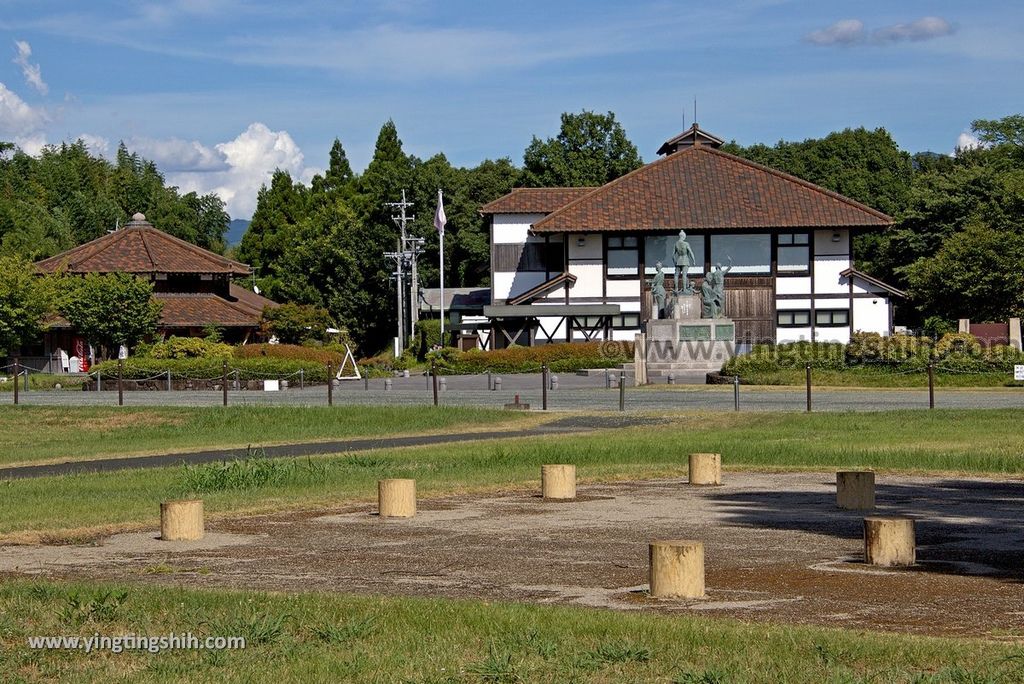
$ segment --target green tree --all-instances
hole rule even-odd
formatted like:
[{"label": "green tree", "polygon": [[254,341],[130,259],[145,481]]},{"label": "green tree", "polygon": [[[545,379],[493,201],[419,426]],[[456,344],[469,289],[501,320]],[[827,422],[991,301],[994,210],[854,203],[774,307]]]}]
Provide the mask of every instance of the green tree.
[{"label": "green tree", "polygon": [[562,186],[601,186],[643,165],[636,146],[628,139],[625,131],[612,112],[600,114],[585,110],[578,114],[562,113],[560,130],[557,136],[543,141],[534,136],[524,153],[524,170],[521,182],[527,186],[551,187]]},{"label": "green tree", "polygon": [[290,303],[268,308],[263,312],[263,328],[267,333],[276,337],[283,344],[300,344],[310,341],[325,341],[327,337],[327,329],[334,326],[331,316],[325,309],[316,306]]},{"label": "green tree", "polygon": [[89,274],[82,278],[66,277],[58,305],[59,312],[67,319],[76,330],[92,343],[98,345],[104,358],[123,344],[130,348],[136,345],[154,332],[159,320],[162,305],[152,297],[153,289],[152,283],[127,273],[118,272],[107,274]]},{"label": "green tree", "polygon": [[52,304],[51,293],[44,279],[38,276],[30,263],[14,257],[0,257],[0,354],[15,354],[19,348],[36,340],[40,334],[44,316],[50,312]]},{"label": "green tree", "polygon": [[998,229],[979,223],[973,223],[947,240],[933,257],[920,259],[905,269],[910,292],[921,311],[950,320],[962,318],[984,321],[1005,321],[1008,317],[1024,317],[1024,272],[1020,269],[1024,261],[1024,234]]},{"label": "green tree", "polygon": [[240,243],[237,253],[239,259],[251,265],[260,276],[260,284],[267,292],[273,292],[277,284],[272,279],[273,264],[278,261],[293,242],[296,227],[306,217],[308,208],[308,191],[302,184],[294,181],[286,171],[276,170],[272,177],[270,187],[262,186],[258,194],[257,206],[249,226]]}]

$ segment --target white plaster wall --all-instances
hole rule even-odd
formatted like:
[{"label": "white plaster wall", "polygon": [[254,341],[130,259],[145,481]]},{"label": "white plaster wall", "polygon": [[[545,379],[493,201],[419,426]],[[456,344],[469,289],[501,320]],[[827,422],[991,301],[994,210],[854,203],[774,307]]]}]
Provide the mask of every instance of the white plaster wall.
[{"label": "white plaster wall", "polygon": [[546,214],[495,214],[493,218],[492,231],[492,244],[514,244],[527,242],[528,233],[532,224],[543,218]]},{"label": "white plaster wall", "polygon": [[776,300],[776,308],[779,310],[806,309],[810,309],[811,305],[811,300],[807,299]]},{"label": "white plaster wall", "polygon": [[850,331],[849,327],[815,327],[815,341],[820,342],[833,342],[845,344],[850,341]]},{"label": "white plaster wall", "polygon": [[[568,241],[568,257],[571,262],[574,259],[581,259],[602,261],[603,257],[603,242],[601,233],[590,233],[586,234],[572,233],[567,236]],[[580,238],[583,238],[584,243],[581,247],[578,243]]]},{"label": "white plaster wall", "polygon": [[545,281],[545,273],[541,272],[494,272],[492,282],[492,296],[494,301],[501,300],[506,300],[517,296],[540,284]]},{"label": "white plaster wall", "polygon": [[809,276],[803,277],[780,277],[776,277],[776,294],[785,294],[789,295],[804,294],[809,295],[811,292],[811,279]]},{"label": "white plaster wall", "polygon": [[[552,343],[565,342],[566,328],[567,322],[561,317],[539,317],[538,322],[541,328],[549,335],[554,335],[554,339]],[[538,342],[547,343],[546,338],[542,338],[539,330],[537,336]]]},{"label": "white plaster wall", "polygon": [[577,281],[570,290],[570,298],[591,297],[603,297],[603,264],[599,262],[584,262],[569,260],[569,272],[577,277]]},{"label": "white plaster wall", "polygon": [[879,296],[874,298],[861,298],[853,300],[853,326],[856,331],[865,332],[874,332],[884,335],[889,335],[889,303],[885,297]]},{"label": "white plaster wall", "polygon": [[811,337],[811,327],[803,328],[776,328],[776,339],[777,343],[783,343],[803,341],[810,341]]},{"label": "white plaster wall", "polygon": [[[815,256],[839,256],[846,257],[849,261],[849,231],[845,229],[835,230],[829,229],[827,230],[818,230],[814,231],[814,252]],[[838,242],[833,241],[833,235],[838,234]]]},{"label": "white plaster wall", "polygon": [[640,280],[613,280],[609,279],[606,284],[606,297],[635,297],[639,303],[640,291]]},{"label": "white plaster wall", "polygon": [[624,329],[612,330],[612,339],[616,341],[626,341],[630,342],[634,341],[636,334],[641,331],[639,328]]},{"label": "white plaster wall", "polygon": [[814,285],[816,294],[833,293],[843,294],[848,293],[848,285],[845,278],[839,274],[850,267],[849,258],[845,257],[815,255],[814,272]]}]

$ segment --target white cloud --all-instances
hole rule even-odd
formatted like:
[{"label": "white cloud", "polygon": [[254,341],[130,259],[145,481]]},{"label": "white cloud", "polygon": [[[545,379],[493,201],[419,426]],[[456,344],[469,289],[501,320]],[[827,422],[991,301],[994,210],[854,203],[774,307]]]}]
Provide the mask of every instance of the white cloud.
[{"label": "white cloud", "polygon": [[862,44],[880,45],[911,41],[918,42],[950,35],[956,30],[948,20],[935,16],[926,16],[908,23],[893,24],[879,28],[869,33],[860,19],[844,19],[822,29],[810,32],[805,37],[806,41],[820,46],[839,45],[847,46]]},{"label": "white cloud", "polygon": [[811,32],[805,38],[808,42],[818,45],[848,45],[860,42],[864,39],[864,25],[862,21],[855,19],[845,19],[837,22],[825,28]]},{"label": "white cloud", "polygon": [[954,153],[955,155],[955,150],[964,150],[980,148],[983,144],[971,131],[963,131],[958,137]]},{"label": "white cloud", "polygon": [[94,155],[106,157],[110,150],[109,140],[100,136],[87,133],[81,133],[76,139],[84,142],[88,150]]},{"label": "white cloud", "polygon": [[16,40],[15,45],[18,54],[12,61],[20,67],[27,83],[42,95],[46,95],[49,89],[41,75],[41,68],[39,64],[33,64],[29,61],[32,51],[30,44],[26,41]]},{"label": "white cloud", "polygon": [[17,136],[26,136],[37,131],[48,121],[44,109],[31,107],[15,93],[7,88],[5,84],[0,83],[0,135]]},{"label": "white cloud", "polygon": [[24,136],[17,136],[14,140],[15,144],[25,153],[31,156],[38,157],[47,143],[45,134],[37,132]]},{"label": "white cloud", "polygon": [[305,166],[303,153],[287,131],[273,131],[263,123],[255,122],[234,139],[209,147],[197,141],[140,139],[126,142],[128,148],[155,162],[160,169],[166,173],[169,182],[177,186],[184,192],[215,193],[224,200],[229,213],[236,218],[249,218],[255,209],[258,191],[262,185],[269,183],[276,168],[287,171],[296,179],[308,182],[318,170]]}]

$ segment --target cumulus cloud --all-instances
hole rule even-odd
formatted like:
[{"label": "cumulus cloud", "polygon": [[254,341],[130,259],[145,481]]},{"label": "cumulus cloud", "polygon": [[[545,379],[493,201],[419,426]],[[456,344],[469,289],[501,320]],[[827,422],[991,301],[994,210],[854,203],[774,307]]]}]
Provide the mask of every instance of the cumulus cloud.
[{"label": "cumulus cloud", "polygon": [[276,168],[287,171],[296,179],[308,182],[318,170],[305,166],[303,153],[287,131],[273,131],[263,123],[255,122],[234,139],[209,147],[197,141],[140,139],[125,142],[129,149],[155,162],[167,175],[168,182],[178,186],[183,192],[215,193],[223,199],[230,214],[234,217],[248,218],[255,209],[258,191],[262,185],[269,183]]},{"label": "cumulus cloud", "polygon": [[944,18],[933,16],[926,16],[911,22],[888,25],[869,32],[862,21],[855,19],[844,19],[822,29],[808,33],[805,37],[806,41],[820,46],[841,45],[846,46],[862,44],[882,45],[903,42],[912,42],[923,41],[950,35],[955,31],[954,26]]},{"label": "cumulus cloud", "polygon": [[29,61],[32,51],[30,44],[26,41],[17,40],[15,43],[17,53],[15,57],[12,61],[20,67],[27,83],[38,92],[43,95],[47,94],[49,89],[48,86],[41,76],[41,68],[39,64],[34,64]]},{"label": "cumulus cloud", "polygon": [[954,153],[954,155],[956,150],[964,150],[980,148],[983,144],[971,131],[963,131],[958,137]]},{"label": "cumulus cloud", "polygon": [[4,84],[0,82],[0,135],[23,137],[36,132],[46,123],[47,118],[44,110],[31,106]]},{"label": "cumulus cloud", "polygon": [[86,133],[82,133],[75,139],[84,142],[88,150],[93,154],[98,156],[107,157],[110,151],[110,145],[109,140],[101,136]]}]

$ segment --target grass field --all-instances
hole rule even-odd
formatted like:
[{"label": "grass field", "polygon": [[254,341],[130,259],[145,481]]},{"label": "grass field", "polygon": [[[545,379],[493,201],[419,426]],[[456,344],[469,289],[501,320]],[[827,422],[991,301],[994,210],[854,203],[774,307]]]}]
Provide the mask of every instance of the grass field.
[{"label": "grass field", "polygon": [[[1024,648],[982,641],[933,639],[791,626],[750,626],[734,621],[695,617],[620,613],[590,609],[411,598],[372,598],[317,594],[277,595],[252,592],[201,591],[132,585],[85,585],[14,581],[0,585],[0,651],[5,681],[132,682],[403,682],[428,684],[475,682],[676,682],[680,683],[757,682],[816,682],[970,683],[1023,681]],[[28,635],[162,635],[189,631],[198,636],[243,636],[247,643],[245,650],[108,653],[26,649]]]},{"label": "grass field", "polygon": [[556,436],[324,456],[311,459],[250,461],[190,468],[176,467],[0,482],[0,539],[55,540],[86,538],[97,533],[157,523],[159,500],[200,494],[209,513],[216,514],[333,506],[374,497],[376,480],[386,477],[413,477],[422,496],[468,491],[537,486],[540,464],[574,462],[583,481],[683,475],[688,452],[719,451],[726,468],[806,468],[823,470],[862,467],[905,472],[957,472],[1019,476],[1024,473],[1024,440],[1018,410],[940,410],[925,412],[801,414],[693,414],[668,418],[665,424],[572,436]]},{"label": "grass field", "polygon": [[6,444],[0,452],[0,465],[55,460],[66,461],[107,456],[188,451],[202,448],[237,447],[252,444],[268,445],[279,443],[435,432],[538,421],[537,417],[522,413],[488,409],[450,407],[428,410],[418,407],[253,407],[249,406],[196,408],[60,407],[0,406],[0,432]]}]

